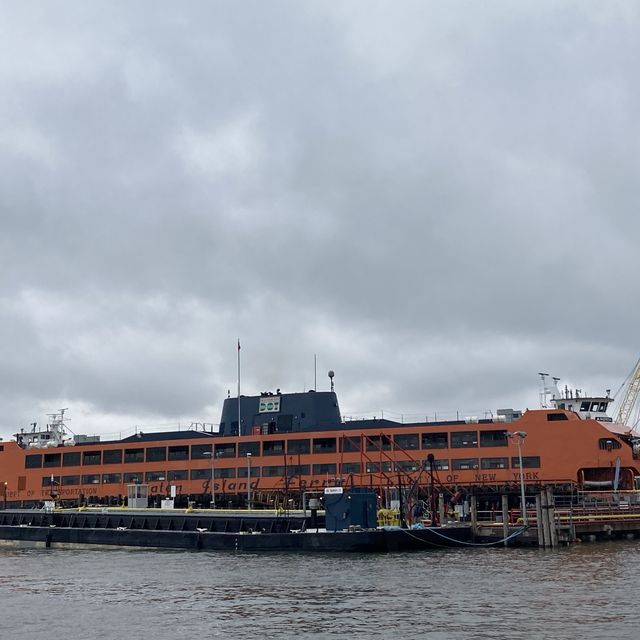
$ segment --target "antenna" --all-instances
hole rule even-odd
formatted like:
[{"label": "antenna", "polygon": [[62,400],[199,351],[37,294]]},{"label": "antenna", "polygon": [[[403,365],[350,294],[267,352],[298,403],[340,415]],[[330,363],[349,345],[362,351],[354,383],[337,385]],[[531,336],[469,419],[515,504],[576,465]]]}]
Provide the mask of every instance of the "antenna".
[{"label": "antenna", "polygon": [[314,390],[317,391],[317,356],[318,355],[314,354]]},{"label": "antenna", "polygon": [[328,376],[330,379],[330,388],[333,393],[334,390],[334,384],[333,379],[335,375],[334,371],[333,370],[329,370],[328,372]]}]

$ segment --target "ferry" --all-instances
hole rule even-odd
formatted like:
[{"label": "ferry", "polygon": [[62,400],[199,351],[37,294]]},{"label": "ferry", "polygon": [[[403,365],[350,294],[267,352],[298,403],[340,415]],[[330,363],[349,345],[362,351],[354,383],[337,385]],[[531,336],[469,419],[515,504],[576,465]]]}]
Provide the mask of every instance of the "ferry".
[{"label": "ferry", "polygon": [[610,395],[590,396],[566,389],[553,395],[545,408],[523,411],[506,409],[481,419],[471,416],[454,420],[429,420],[407,423],[381,418],[343,420],[333,384],[333,372],[329,372],[331,391],[272,392],[225,398],[219,425],[195,425],[187,429],[151,433],[141,431],[117,440],[71,434],[63,409],[51,415],[45,428],[21,428],[11,441],[0,441],[0,508],[25,508],[53,500],[65,506],[100,505],[124,505],[132,485],[145,485],[153,507],[171,495],[177,506],[299,508],[309,495],[333,488],[367,487],[384,497],[401,487],[419,497],[442,494],[452,505],[461,493],[517,494],[523,485],[529,495],[548,485],[567,492],[598,490],[628,491],[640,489],[640,440],[628,426],[616,423],[607,413],[613,399]]}]

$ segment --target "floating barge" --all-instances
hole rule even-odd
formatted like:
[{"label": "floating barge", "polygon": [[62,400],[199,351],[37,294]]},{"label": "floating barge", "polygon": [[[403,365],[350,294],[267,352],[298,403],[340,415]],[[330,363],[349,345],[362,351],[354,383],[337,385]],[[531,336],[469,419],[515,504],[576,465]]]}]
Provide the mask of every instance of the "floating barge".
[{"label": "floating barge", "polygon": [[52,502],[46,510],[0,510],[0,544],[74,548],[101,545],[109,546],[199,550],[278,551],[385,552],[461,546],[472,542],[473,532],[470,524],[453,523],[443,526],[404,528],[397,526],[378,526],[377,497],[374,492],[353,490],[347,493],[338,488],[325,496],[325,512],[319,510],[319,501],[313,502],[308,512],[238,511],[205,511],[163,509],[85,509],[55,510]]},{"label": "floating barge", "polygon": [[229,550],[250,552],[267,551],[379,552],[419,550],[461,546],[472,542],[471,526],[463,524],[418,529],[382,528],[365,529],[352,525],[346,529],[333,531],[323,527],[309,528],[310,520],[305,517],[260,515],[247,513],[214,515],[199,513],[144,511],[113,511],[103,510],[98,512],[72,511],[11,510],[0,512],[0,546],[32,546],[66,548],[83,548],[95,546],[129,547],[196,550]]}]

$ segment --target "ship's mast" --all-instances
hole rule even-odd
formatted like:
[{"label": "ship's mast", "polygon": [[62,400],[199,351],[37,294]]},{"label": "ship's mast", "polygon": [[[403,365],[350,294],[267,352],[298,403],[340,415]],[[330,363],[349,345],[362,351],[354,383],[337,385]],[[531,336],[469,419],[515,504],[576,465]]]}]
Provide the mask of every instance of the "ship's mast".
[{"label": "ship's mast", "polygon": [[546,379],[549,375],[548,373],[540,372],[538,374],[541,380],[541,390],[539,394],[540,398],[540,404],[541,408],[547,408],[547,404],[546,400],[549,393],[547,389]]},{"label": "ship's mast", "polygon": [[550,374],[546,373],[540,372],[538,374],[540,377],[541,381],[540,402],[541,408],[548,408],[547,399],[548,396],[552,396],[553,399],[561,396],[558,390],[557,384],[561,379],[558,377],[552,377],[553,385],[548,387],[547,380]]}]

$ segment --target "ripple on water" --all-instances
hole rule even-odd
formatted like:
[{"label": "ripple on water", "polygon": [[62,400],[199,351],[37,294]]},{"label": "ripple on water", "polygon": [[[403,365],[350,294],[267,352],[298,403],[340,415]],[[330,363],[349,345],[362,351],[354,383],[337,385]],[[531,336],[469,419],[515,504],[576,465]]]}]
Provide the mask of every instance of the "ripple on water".
[{"label": "ripple on water", "polygon": [[109,550],[87,551],[47,550],[0,550],[0,616],[3,632],[0,636],[17,640],[144,637],[163,639],[218,637],[328,638],[337,637],[387,638],[548,638],[635,638],[640,618],[634,605],[639,545],[636,541],[578,546],[557,551],[484,549],[436,551],[408,554],[364,555],[313,554],[247,554]]}]

